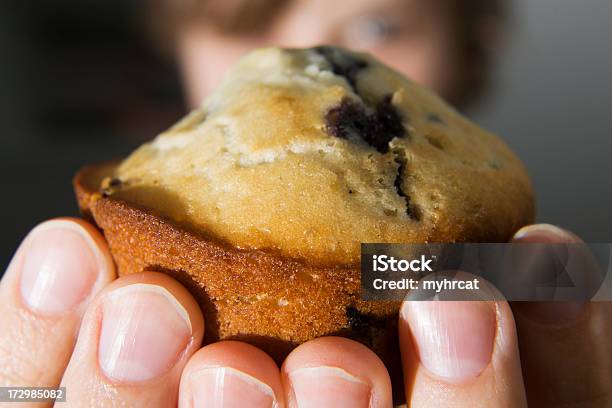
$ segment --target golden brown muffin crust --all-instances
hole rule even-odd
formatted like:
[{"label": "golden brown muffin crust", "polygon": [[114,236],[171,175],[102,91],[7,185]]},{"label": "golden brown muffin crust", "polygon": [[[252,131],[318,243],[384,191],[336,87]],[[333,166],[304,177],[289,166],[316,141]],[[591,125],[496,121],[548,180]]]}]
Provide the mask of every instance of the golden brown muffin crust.
[{"label": "golden brown muffin crust", "polygon": [[118,198],[150,208],[175,221],[186,224],[240,248],[261,249],[321,265],[354,264],[359,260],[359,242],[413,242],[502,241],[534,217],[531,185],[522,164],[500,140],[468,121],[437,97],[366,55],[331,48],[296,50],[270,48],[252,52],[233,68],[216,92],[202,106],[172,128],[136,151],[120,165],[114,175],[122,184],[112,192]]}]

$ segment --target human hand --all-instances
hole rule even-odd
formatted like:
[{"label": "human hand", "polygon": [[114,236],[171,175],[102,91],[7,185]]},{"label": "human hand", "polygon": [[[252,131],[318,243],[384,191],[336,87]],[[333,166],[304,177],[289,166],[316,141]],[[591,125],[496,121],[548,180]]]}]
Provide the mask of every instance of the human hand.
[{"label": "human hand", "polygon": [[[308,394],[326,395],[339,390],[347,397],[372,399],[374,406],[391,406],[390,378],[378,357],[361,344],[345,339],[318,339],[295,350],[287,359],[282,372],[270,357],[262,351],[245,343],[230,341],[215,343],[200,349],[204,331],[203,316],[196,302],[184,287],[167,275],[151,272],[130,275],[115,279],[115,271],[106,243],[94,227],[79,219],[59,219],[45,222],[34,229],[24,240],[10,264],[0,284],[0,380],[0,386],[66,387],[67,405],[79,407],[106,406],[146,407],[193,406],[231,407],[236,406],[285,406],[286,397],[290,392],[303,404]],[[19,407],[42,406],[51,404],[19,403]]]},{"label": "human hand", "polygon": [[[518,332],[519,344],[524,380],[529,406],[538,407],[612,407],[612,302],[607,301],[577,302],[557,302],[511,302]],[[580,238],[570,232],[548,224],[527,226],[516,233],[513,242],[532,243],[570,244],[583,242]],[[583,276],[600,273],[600,272],[583,270]],[[534,264],[541,265],[540,260],[535,259]]]},{"label": "human hand", "polygon": [[[214,343],[199,350],[204,328],[201,312],[188,292],[173,279],[158,273],[133,274],[116,280],[111,258],[101,235],[90,225],[74,218],[44,222],[26,238],[13,259],[0,286],[0,386],[67,386],[68,406],[230,406],[391,406],[390,377],[374,352],[351,340],[332,337],[317,339],[301,345],[288,356],[280,371],[268,355],[252,346],[235,341]],[[526,401],[513,317],[507,302],[404,302],[400,316],[400,341],[407,395],[412,406],[526,406]],[[587,405],[596,401],[609,402],[609,391],[601,380],[610,377],[609,362],[601,348],[585,365],[581,363],[599,339],[587,329],[607,315],[590,304],[578,314],[576,324],[546,326],[529,318],[517,318],[519,327],[529,331],[529,342],[521,341],[521,347],[529,356],[525,362],[528,400],[541,402],[537,406],[557,406],[580,399]],[[560,363],[578,370],[593,385],[564,380],[570,374],[559,371]],[[573,345],[576,358],[552,353]],[[575,335],[564,341],[573,326],[581,328]],[[542,384],[541,373],[556,375]],[[610,330],[609,313],[605,330]]]},{"label": "human hand", "polygon": [[[513,407],[517,406],[550,407],[605,407],[612,405],[612,302],[511,302],[512,314],[506,301],[490,302],[420,302],[404,302],[400,318],[400,333],[406,390],[411,406],[424,407]],[[512,242],[561,244],[582,243],[581,239],[572,233],[551,225],[539,224],[525,227],[516,233]],[[513,271],[523,279],[529,280],[528,273],[544,274],[549,254],[535,252],[531,264],[522,271]],[[482,297],[489,299],[500,297],[496,289],[486,285],[485,290],[494,292]],[[481,311],[495,304],[495,320]],[[582,274],[592,276],[599,271],[586,271]]]}]

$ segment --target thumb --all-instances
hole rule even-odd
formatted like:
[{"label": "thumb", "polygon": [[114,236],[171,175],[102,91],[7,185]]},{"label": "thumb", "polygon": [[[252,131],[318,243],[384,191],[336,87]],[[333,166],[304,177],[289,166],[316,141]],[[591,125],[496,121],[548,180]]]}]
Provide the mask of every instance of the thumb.
[{"label": "thumb", "polygon": [[[405,301],[401,307],[399,323],[400,344],[408,406],[415,407],[527,407],[522,377],[515,325],[511,310],[506,300],[495,300],[445,301],[443,295],[440,301]],[[482,299],[501,299],[501,295],[488,283],[481,281],[479,292],[475,297]]]}]

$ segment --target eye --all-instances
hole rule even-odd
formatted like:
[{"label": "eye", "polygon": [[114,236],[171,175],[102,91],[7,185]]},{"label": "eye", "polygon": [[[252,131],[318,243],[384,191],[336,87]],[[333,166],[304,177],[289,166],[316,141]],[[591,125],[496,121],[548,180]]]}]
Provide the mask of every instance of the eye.
[{"label": "eye", "polygon": [[347,24],[342,33],[347,44],[360,47],[372,47],[390,39],[397,34],[400,30],[399,22],[389,16],[379,15],[369,15],[359,17]]}]

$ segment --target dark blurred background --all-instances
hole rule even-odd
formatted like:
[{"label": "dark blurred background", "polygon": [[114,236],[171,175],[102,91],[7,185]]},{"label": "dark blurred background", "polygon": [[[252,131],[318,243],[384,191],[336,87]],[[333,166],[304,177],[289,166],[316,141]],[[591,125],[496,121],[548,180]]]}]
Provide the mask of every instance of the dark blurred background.
[{"label": "dark blurred background", "polygon": [[142,20],[142,2],[129,0],[114,1],[102,0],[44,2],[26,0],[0,2],[0,115],[2,123],[0,157],[0,169],[6,180],[1,204],[0,263],[3,270],[20,241],[31,227],[47,218],[63,215],[78,215],[70,180],[77,169],[83,165],[121,157],[175,121],[185,112],[177,71],[170,61],[162,58],[153,51]]},{"label": "dark blurred background", "polygon": [[[5,181],[0,207],[0,266],[3,270],[20,241],[34,224],[51,217],[77,214],[71,184],[72,175],[82,165],[124,156],[137,146],[170,125],[186,112],[177,67],[154,51],[143,20],[143,2],[132,0],[57,0],[52,2],[8,0],[0,3],[0,114],[1,124],[0,165]],[[610,121],[612,117],[612,2],[605,0],[522,0],[511,2],[508,47],[496,62],[493,87],[483,100],[468,112],[473,119],[502,136],[528,165],[537,191],[539,221],[563,225],[591,241],[612,241],[612,173]]]}]

